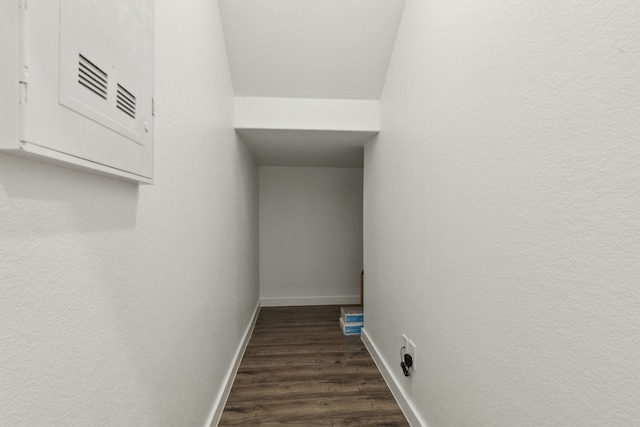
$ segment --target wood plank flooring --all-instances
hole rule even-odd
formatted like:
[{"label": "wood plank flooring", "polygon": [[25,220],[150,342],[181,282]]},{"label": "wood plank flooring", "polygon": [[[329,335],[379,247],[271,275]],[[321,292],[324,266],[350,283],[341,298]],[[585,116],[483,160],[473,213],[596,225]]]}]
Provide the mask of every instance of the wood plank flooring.
[{"label": "wood plank flooring", "polygon": [[262,308],[221,418],[219,426],[378,426],[409,426],[406,420],[374,363],[358,336],[343,336],[339,326],[340,306],[306,306]]}]

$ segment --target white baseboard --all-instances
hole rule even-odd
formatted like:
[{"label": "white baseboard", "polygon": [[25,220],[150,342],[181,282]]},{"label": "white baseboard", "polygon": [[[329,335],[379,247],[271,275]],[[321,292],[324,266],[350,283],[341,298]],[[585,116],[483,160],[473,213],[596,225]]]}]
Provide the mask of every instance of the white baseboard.
[{"label": "white baseboard", "polygon": [[248,344],[253,332],[253,330],[257,320],[261,305],[260,299],[255,308],[251,319],[246,329],[241,342],[237,350],[232,363],[225,377],[224,386],[218,395],[215,401],[211,412],[205,425],[205,427],[213,427],[217,426],[223,413],[224,407],[228,398],[239,367]]},{"label": "white baseboard", "polygon": [[[403,392],[403,390],[399,387],[391,373],[390,367],[382,357],[375,344],[370,338],[365,328],[362,328],[361,333],[361,338],[365,346],[369,352],[388,386],[399,405],[407,420],[412,427],[426,427],[427,425],[417,412],[412,403]],[[398,369],[400,369],[398,362]]]},{"label": "white baseboard", "polygon": [[265,298],[261,299],[263,307],[294,306],[328,305],[345,305],[360,304],[360,295],[356,295],[354,296],[310,297],[285,297],[281,298],[277,297]]}]

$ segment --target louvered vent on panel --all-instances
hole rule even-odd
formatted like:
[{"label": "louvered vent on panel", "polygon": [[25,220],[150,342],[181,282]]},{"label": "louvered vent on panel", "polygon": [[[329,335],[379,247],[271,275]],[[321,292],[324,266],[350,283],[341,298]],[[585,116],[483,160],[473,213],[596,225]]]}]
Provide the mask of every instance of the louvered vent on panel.
[{"label": "louvered vent on panel", "polygon": [[119,84],[117,86],[117,100],[116,104],[117,108],[129,116],[135,119],[136,115],[136,97]]},{"label": "louvered vent on panel", "polygon": [[106,100],[107,98],[108,75],[97,66],[81,54],[79,56],[78,83],[97,95]]}]

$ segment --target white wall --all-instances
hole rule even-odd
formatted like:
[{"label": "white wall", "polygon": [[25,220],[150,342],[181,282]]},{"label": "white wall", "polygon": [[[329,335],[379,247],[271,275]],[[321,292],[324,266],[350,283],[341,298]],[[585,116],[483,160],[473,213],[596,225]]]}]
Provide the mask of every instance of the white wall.
[{"label": "white wall", "polygon": [[261,167],[259,169],[260,188],[259,192],[260,242],[260,293],[263,305],[301,305],[359,303],[359,279],[362,266],[362,203],[363,177],[361,168]]},{"label": "white wall", "polygon": [[186,6],[169,0],[156,1],[156,117],[155,186],[140,186],[0,154],[0,425],[23,426],[57,425],[64,426],[202,426],[206,424],[258,299],[257,208],[258,177],[256,163],[232,130],[233,98],[216,2],[197,0]]},{"label": "white wall", "polygon": [[[394,373],[396,382],[428,426],[483,426],[638,425],[640,421],[640,285],[640,120],[640,3],[633,1],[569,1],[408,0],[381,102],[382,119],[380,136],[365,147],[365,330]],[[417,344],[417,369],[409,379],[401,376],[398,353],[401,332],[406,332]]]}]

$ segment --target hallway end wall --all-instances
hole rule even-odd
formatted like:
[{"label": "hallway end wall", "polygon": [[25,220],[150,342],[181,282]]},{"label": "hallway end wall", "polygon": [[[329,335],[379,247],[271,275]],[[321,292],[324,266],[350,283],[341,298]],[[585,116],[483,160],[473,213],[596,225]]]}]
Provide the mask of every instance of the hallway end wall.
[{"label": "hallway end wall", "polygon": [[311,305],[360,303],[360,274],[362,267],[362,193],[363,177],[361,168],[281,167],[259,166],[260,188],[259,192],[260,240],[260,292],[263,305]]}]

